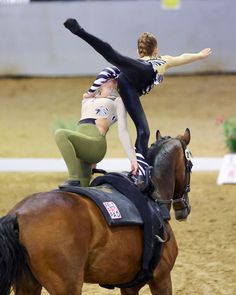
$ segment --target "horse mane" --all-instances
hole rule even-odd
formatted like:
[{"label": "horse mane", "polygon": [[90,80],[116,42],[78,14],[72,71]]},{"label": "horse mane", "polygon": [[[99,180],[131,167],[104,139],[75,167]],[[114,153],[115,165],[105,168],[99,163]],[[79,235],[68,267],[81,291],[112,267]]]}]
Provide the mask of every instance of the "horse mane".
[{"label": "horse mane", "polygon": [[158,139],[153,143],[151,145],[148,150],[147,155],[147,161],[149,165],[152,165],[159,150],[162,143],[166,140],[172,138],[169,136],[165,136]]}]

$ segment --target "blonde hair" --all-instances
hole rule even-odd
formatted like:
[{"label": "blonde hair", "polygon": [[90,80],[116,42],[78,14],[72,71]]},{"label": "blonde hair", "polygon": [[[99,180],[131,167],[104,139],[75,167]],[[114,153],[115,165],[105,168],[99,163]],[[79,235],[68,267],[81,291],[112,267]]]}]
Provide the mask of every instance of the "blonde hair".
[{"label": "blonde hair", "polygon": [[148,56],[152,56],[155,48],[157,48],[157,41],[156,37],[152,34],[148,32],[144,32],[139,36],[137,44],[138,50],[138,54],[139,52],[140,57]]}]

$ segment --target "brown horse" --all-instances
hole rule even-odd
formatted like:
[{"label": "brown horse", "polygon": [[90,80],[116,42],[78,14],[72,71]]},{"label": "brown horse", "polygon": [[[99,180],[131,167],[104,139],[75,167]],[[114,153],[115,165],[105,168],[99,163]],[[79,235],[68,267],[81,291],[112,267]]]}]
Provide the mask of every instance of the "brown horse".
[{"label": "brown horse", "polygon": [[[84,282],[96,284],[121,284],[131,281],[140,269],[142,260],[143,236],[142,228],[136,225],[130,226],[109,227],[97,206],[89,199],[82,195],[59,191],[48,191],[50,192],[37,193],[26,198],[19,203],[5,216],[0,219],[0,295],[8,295],[12,286],[16,295],[39,295],[43,286],[52,295],[78,295],[82,293],[82,286]],[[190,160],[188,156],[186,147],[190,140],[190,133],[187,128],[184,135],[174,138],[161,136],[158,130],[156,134],[157,141],[149,148],[148,158],[153,167],[152,181],[155,188],[152,197],[170,210],[172,203],[178,220],[186,219],[190,211],[187,194],[189,190],[190,174]],[[153,279],[147,282],[150,288],[151,294],[160,295],[172,295],[171,271],[174,265],[178,252],[177,244],[169,222],[165,223],[170,236],[169,241],[164,244],[159,262],[153,273]],[[121,289],[121,295],[136,295],[145,284],[130,288]]]}]

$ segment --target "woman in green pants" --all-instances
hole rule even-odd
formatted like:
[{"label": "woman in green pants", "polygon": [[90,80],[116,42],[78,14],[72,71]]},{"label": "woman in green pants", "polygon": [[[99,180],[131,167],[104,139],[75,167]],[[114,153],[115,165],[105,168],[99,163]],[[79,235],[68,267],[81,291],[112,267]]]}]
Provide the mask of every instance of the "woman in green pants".
[{"label": "woman in green pants", "polygon": [[100,93],[91,98],[84,98],[82,101],[81,114],[81,118],[77,126],[77,130],[73,131],[66,129],[58,129],[55,133],[56,142],[68,169],[69,178],[61,186],[88,186],[90,181],[91,175],[92,165],[101,161],[105,157],[107,145],[106,142],[106,134],[110,126],[116,122],[118,123],[118,131],[120,140],[131,163],[131,170],[134,175],[137,175],[138,166],[134,148],[127,128],[127,117],[125,108],[121,98],[120,98],[115,90],[117,82],[113,79],[111,79],[101,86],[99,90]]}]

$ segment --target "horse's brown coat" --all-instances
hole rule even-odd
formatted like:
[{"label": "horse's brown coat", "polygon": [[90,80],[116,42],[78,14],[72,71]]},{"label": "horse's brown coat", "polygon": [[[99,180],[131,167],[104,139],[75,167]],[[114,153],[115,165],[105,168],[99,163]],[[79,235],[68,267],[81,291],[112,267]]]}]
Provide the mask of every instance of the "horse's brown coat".
[{"label": "horse's brown coat", "polygon": [[[100,211],[93,202],[85,197],[70,193],[52,191],[33,195],[20,202],[9,213],[17,213],[20,235],[20,240],[28,252],[31,273],[25,274],[21,281],[17,295],[41,295],[41,285],[51,294],[60,295],[81,295],[83,282],[105,284],[119,284],[131,281],[139,270],[141,264],[143,243],[142,238],[142,229],[138,226],[134,226],[110,228],[106,223]],[[170,171],[167,184],[163,181],[159,182],[160,170],[162,166],[162,160],[155,162],[153,180],[155,188],[162,192],[168,184],[168,192],[173,191],[169,196],[174,196],[174,192],[183,190],[185,183],[185,160],[182,146],[179,139],[170,139],[165,147],[164,166],[163,171],[167,171],[166,161],[171,160],[169,165],[172,170]],[[170,234],[170,240],[164,245],[159,264],[154,271],[153,278],[148,284],[153,295],[172,295],[172,287],[170,273],[174,265],[178,252],[177,244],[172,229],[167,221],[167,228]],[[143,285],[121,290],[122,295],[136,295]],[[187,129],[184,136],[180,138],[188,145],[191,135]],[[163,198],[167,198],[167,194],[163,194]],[[178,185],[178,189],[174,186]]]}]

